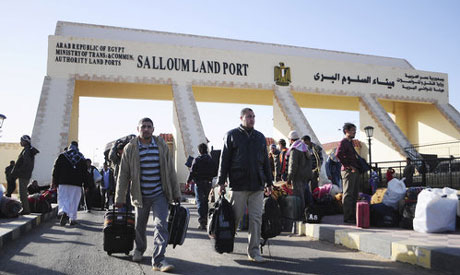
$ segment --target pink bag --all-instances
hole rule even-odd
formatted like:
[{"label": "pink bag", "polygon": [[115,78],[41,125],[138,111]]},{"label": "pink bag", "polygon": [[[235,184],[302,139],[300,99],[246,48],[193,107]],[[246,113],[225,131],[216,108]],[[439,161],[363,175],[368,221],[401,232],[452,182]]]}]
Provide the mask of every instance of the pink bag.
[{"label": "pink bag", "polygon": [[368,228],[370,225],[370,216],[369,203],[366,201],[358,201],[356,204],[356,226],[359,227],[364,228]]},{"label": "pink bag", "polygon": [[320,187],[314,188],[312,196],[313,194],[314,199],[319,199],[328,193],[329,195],[332,188],[332,186],[331,182]]}]

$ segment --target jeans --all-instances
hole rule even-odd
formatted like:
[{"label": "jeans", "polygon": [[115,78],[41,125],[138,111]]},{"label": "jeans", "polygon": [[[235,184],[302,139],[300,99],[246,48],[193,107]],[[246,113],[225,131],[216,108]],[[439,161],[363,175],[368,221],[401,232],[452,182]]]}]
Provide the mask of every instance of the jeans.
[{"label": "jeans", "polygon": [[135,227],[136,235],[135,240],[136,250],[143,254],[147,247],[146,229],[150,212],[151,210],[153,214],[154,227],[153,225],[154,246],[152,258],[152,265],[157,264],[164,260],[165,256],[166,248],[168,244],[169,236],[167,219],[168,213],[168,202],[163,193],[153,198],[147,198],[143,197],[142,200],[143,208],[136,207]]},{"label": "jeans", "polygon": [[200,225],[206,226],[207,222],[208,210],[208,198],[211,188],[211,182],[205,181],[197,181],[195,185],[195,197],[199,216],[198,221]]}]

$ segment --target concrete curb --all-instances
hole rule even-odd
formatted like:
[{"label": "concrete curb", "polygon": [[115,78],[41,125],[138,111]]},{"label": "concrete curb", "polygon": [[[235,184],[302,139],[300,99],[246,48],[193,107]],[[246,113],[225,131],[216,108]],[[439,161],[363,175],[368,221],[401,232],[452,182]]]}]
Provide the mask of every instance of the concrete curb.
[{"label": "concrete curb", "polygon": [[52,210],[46,214],[33,213],[29,215],[20,216],[16,218],[8,219],[0,219],[0,249],[7,243],[14,240],[18,239],[22,235],[28,232],[33,228],[38,226],[42,223],[56,217],[58,209],[57,204],[52,204]]},{"label": "concrete curb", "polygon": [[[451,248],[446,245],[441,247],[437,246],[430,246],[418,241],[407,239],[402,237],[392,236],[391,232],[379,232],[379,230],[365,229],[349,226],[329,224],[312,224],[296,222],[296,233],[301,236],[308,236],[314,239],[341,245],[348,248],[377,255],[387,259],[417,265],[427,269],[451,272],[455,270],[460,270],[460,250],[457,248]],[[184,200],[191,204],[195,204],[195,197],[188,197]]]},{"label": "concrete curb", "polygon": [[460,270],[460,251],[456,248],[442,247],[430,246],[418,241],[393,236],[387,233],[345,226],[325,224],[305,224],[298,222],[296,225],[298,234],[307,236],[322,241],[326,241],[344,246],[348,248],[378,255],[382,257],[396,261],[417,265],[428,269],[452,272],[454,270]]}]

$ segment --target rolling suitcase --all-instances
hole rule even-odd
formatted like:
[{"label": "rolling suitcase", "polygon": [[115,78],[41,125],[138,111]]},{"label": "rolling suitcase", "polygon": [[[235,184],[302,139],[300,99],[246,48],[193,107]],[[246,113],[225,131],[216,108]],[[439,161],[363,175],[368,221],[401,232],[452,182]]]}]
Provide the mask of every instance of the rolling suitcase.
[{"label": "rolling suitcase", "polygon": [[370,216],[369,203],[366,201],[358,201],[356,204],[356,226],[359,227],[364,228],[368,228],[370,225]]},{"label": "rolling suitcase", "polygon": [[170,212],[168,218],[168,225],[169,239],[168,244],[172,244],[174,249],[178,245],[182,245],[184,242],[189,223],[190,215],[189,209],[181,206],[179,202],[170,206]]},{"label": "rolling suitcase", "polygon": [[106,212],[104,216],[103,241],[103,246],[108,255],[110,255],[113,253],[125,253],[127,256],[132,249],[135,237],[135,217],[133,213],[125,212],[115,212],[115,208]]}]

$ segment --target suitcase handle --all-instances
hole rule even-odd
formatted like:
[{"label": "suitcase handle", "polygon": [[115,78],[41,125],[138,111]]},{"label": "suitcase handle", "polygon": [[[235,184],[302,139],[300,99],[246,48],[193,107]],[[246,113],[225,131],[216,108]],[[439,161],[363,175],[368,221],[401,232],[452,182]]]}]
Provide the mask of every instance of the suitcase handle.
[{"label": "suitcase handle", "polygon": [[[123,213],[125,217],[125,224],[128,225],[128,214],[132,212],[128,212],[128,207],[125,206],[126,211]],[[116,213],[115,204],[111,205],[113,206],[112,209],[112,213],[114,214]]]}]

